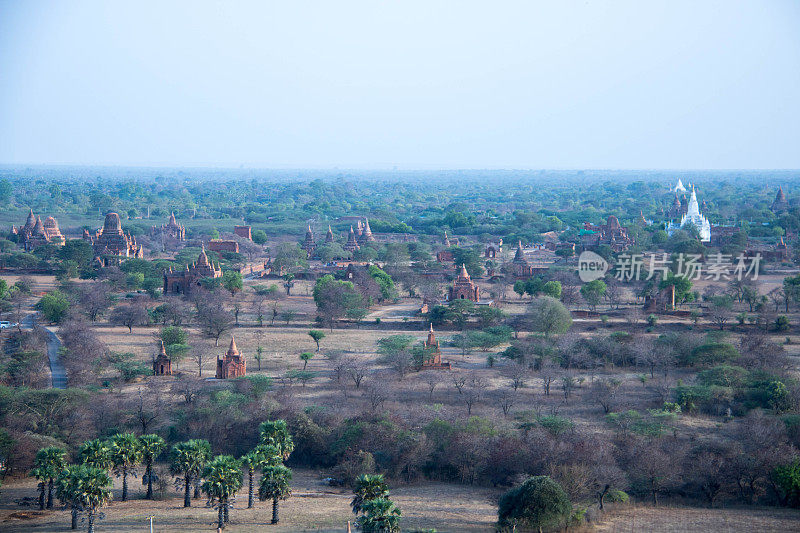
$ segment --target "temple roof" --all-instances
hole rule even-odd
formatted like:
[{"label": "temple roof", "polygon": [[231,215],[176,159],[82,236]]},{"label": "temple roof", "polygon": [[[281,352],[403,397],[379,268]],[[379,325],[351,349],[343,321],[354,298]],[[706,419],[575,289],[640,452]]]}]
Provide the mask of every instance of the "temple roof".
[{"label": "temple roof", "polygon": [[226,353],[227,356],[236,356],[240,355],[240,353],[236,345],[235,340],[233,335],[232,334],[231,341],[228,351]]},{"label": "temple roof", "polygon": [[522,247],[521,240],[519,240],[518,245],[513,261],[515,263],[522,263],[526,262],[524,255],[524,252]]},{"label": "temple roof", "polygon": [[33,234],[38,235],[46,235],[45,229],[43,224],[39,216],[37,216],[36,219],[32,232]]},{"label": "temple roof", "polygon": [[206,266],[210,266],[210,264],[206,253],[205,251],[204,244],[205,243],[201,244],[201,251],[198,257],[197,265]]}]

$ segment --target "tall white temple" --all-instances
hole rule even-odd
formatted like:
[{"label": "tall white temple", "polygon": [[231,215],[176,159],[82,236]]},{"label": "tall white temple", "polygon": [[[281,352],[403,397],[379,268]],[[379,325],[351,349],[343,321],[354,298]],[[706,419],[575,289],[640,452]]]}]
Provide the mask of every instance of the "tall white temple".
[{"label": "tall white temple", "polygon": [[682,183],[682,182],[680,178],[679,177],[676,186],[671,190],[676,193],[681,192],[687,192],[687,190]]},{"label": "tall white temple", "polygon": [[680,224],[676,225],[671,222],[668,225],[667,230],[669,235],[679,228],[684,228],[689,225],[695,226],[699,234],[701,242],[709,242],[711,239],[711,225],[707,218],[700,213],[699,206],[694,188],[692,186],[692,191],[688,206],[687,213],[681,219]]}]

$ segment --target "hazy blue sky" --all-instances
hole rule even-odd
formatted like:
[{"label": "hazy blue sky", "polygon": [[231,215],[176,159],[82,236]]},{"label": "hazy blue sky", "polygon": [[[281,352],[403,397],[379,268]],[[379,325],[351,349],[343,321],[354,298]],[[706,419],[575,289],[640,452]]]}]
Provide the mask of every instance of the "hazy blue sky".
[{"label": "hazy blue sky", "polygon": [[800,168],[800,1],[671,0],[510,2],[368,1],[273,2],[79,1],[45,2],[0,0],[0,163],[47,163],[348,168]]}]

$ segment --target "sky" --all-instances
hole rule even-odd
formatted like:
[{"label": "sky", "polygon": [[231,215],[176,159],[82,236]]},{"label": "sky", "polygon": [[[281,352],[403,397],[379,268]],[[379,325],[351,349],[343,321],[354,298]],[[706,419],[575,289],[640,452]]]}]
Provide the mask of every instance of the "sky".
[{"label": "sky", "polygon": [[281,1],[71,1],[0,0],[0,163],[282,168],[469,169],[754,169],[800,169],[800,0],[537,1]]}]

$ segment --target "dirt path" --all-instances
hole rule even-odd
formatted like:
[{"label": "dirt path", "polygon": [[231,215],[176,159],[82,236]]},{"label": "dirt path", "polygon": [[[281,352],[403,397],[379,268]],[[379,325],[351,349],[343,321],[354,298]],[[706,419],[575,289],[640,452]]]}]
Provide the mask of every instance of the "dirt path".
[{"label": "dirt path", "polygon": [[[65,370],[59,358],[59,352],[62,344],[51,327],[41,326],[48,336],[47,343],[47,353],[49,362],[51,377],[51,388],[62,389],[67,389],[67,379]],[[22,326],[32,329],[35,327],[35,314],[29,314],[22,322]]]}]

